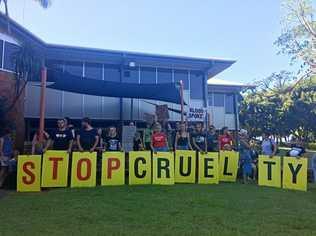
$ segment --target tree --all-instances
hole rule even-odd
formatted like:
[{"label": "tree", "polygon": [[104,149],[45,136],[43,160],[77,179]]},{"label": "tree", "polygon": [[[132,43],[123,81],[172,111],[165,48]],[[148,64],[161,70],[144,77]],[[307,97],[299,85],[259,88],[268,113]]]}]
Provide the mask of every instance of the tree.
[{"label": "tree", "polygon": [[[5,13],[7,20],[7,30],[9,34],[10,32],[10,22],[9,13],[8,4],[8,0],[0,0],[0,7],[3,2],[5,9]],[[50,6],[51,2],[50,0],[33,0],[39,3],[41,7],[46,8],[48,8]]]},{"label": "tree", "polygon": [[296,79],[290,72],[282,71],[279,73],[274,73],[270,76],[256,82],[259,86],[254,89],[249,90],[244,93],[244,98],[241,104],[240,115],[240,121],[242,126],[248,130],[252,136],[257,136],[261,135],[263,131],[268,131],[275,136],[280,137],[287,137],[291,134],[298,136],[305,140],[312,140],[316,133],[316,128],[315,124],[316,116],[316,76],[310,78],[300,82],[294,89],[289,89],[293,87],[293,83]]},{"label": "tree", "polygon": [[316,21],[314,21],[313,16],[316,13],[311,0],[284,0],[282,6],[283,11],[284,11],[282,23],[283,26],[281,35],[278,38],[275,43],[280,49],[279,53],[285,54],[290,56],[291,64],[295,63],[299,61],[301,65],[298,74],[301,74],[297,81],[298,82],[303,79],[308,77],[312,74],[316,74]]}]

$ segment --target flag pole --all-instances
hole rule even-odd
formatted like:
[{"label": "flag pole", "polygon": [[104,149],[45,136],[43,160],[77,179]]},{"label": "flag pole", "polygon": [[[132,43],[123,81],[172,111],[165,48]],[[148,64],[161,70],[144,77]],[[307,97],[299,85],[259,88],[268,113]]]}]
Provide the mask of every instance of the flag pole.
[{"label": "flag pole", "polygon": [[184,120],[184,99],[183,90],[184,90],[183,86],[183,82],[184,81],[180,80],[180,89],[181,105],[181,121],[183,124]]},{"label": "flag pole", "polygon": [[44,138],[45,114],[46,93],[46,89],[47,73],[47,69],[44,65],[41,70],[41,84],[40,103],[40,112],[39,131],[39,142],[42,143]]}]

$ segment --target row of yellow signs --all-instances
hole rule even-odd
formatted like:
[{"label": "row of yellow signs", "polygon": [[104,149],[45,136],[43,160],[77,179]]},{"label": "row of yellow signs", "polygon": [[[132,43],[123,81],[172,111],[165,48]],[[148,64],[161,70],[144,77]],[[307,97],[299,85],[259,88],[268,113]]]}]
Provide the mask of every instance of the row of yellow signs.
[{"label": "row of yellow signs", "polygon": [[[131,185],[144,185],[148,184],[171,185],[175,183],[195,183],[197,178],[197,183],[202,184],[217,184],[221,181],[231,182],[235,182],[237,176],[239,157],[238,152],[227,151],[223,151],[219,153],[213,152],[204,154],[200,153],[197,158],[195,151],[177,151],[175,154],[171,152],[165,152],[155,153],[151,157],[151,153],[146,151],[129,152],[127,161],[128,165],[128,183]],[[43,155],[43,159],[40,155],[19,156],[18,166],[17,187],[17,191],[25,192],[28,191],[40,191],[41,187],[68,187],[68,181],[69,157],[65,151],[48,151]],[[70,187],[91,187],[96,186],[97,166],[97,157],[96,153],[83,152],[74,152],[72,157],[71,168],[71,176]],[[125,153],[121,152],[105,152],[102,157],[101,180],[101,185],[107,186],[112,185],[121,185],[125,184]],[[302,190],[307,191],[307,159],[303,158],[299,159],[288,157],[283,157],[283,188]],[[281,187],[281,157],[275,157],[271,158],[260,155],[258,166],[259,170],[258,177],[258,184],[264,186]]]}]

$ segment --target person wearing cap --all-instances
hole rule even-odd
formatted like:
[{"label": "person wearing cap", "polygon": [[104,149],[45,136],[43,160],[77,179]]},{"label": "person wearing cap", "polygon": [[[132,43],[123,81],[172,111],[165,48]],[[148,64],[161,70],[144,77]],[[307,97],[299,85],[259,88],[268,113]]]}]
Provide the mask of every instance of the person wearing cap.
[{"label": "person wearing cap", "polygon": [[243,183],[247,183],[252,173],[252,158],[250,153],[251,149],[248,138],[248,134],[247,130],[243,129],[242,128],[239,132],[239,143],[240,161],[240,165],[242,169],[243,177]]}]

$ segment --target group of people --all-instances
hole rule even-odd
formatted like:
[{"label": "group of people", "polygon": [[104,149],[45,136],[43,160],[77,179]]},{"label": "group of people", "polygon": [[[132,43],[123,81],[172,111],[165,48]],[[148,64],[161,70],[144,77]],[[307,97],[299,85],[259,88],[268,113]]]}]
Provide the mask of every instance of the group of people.
[{"label": "group of people", "polygon": [[[163,123],[155,122],[152,124],[148,124],[142,132],[136,131],[133,143],[133,151],[149,150],[155,152],[161,152],[181,150],[193,150],[199,152],[216,152],[222,150],[232,150],[239,151],[240,155],[240,169],[243,176],[243,181],[255,180],[257,173],[257,162],[259,154],[266,155],[271,157],[277,154],[278,149],[275,141],[268,132],[264,132],[259,146],[258,141],[249,137],[247,130],[242,129],[237,133],[233,134],[227,127],[223,127],[219,133],[213,125],[205,128],[203,122],[198,122],[193,125],[188,126],[186,122],[177,122],[173,130],[169,123]],[[57,120],[57,127],[50,133],[43,131],[41,139],[38,131],[33,135],[31,154],[44,154],[48,149],[57,150],[63,150],[68,152],[77,151],[84,152],[84,151],[101,153],[104,151],[123,151],[121,139],[116,127],[112,126],[106,129],[96,128],[93,127],[90,118],[82,118],[80,130],[76,130],[69,118],[62,118]],[[8,173],[16,168],[18,152],[13,150],[14,148],[11,129],[6,129],[0,140],[0,187],[1,187]],[[305,150],[297,141],[287,155],[294,156],[300,156]],[[135,125],[132,121],[130,125]]]}]

